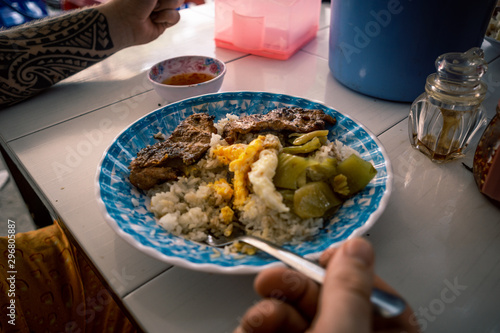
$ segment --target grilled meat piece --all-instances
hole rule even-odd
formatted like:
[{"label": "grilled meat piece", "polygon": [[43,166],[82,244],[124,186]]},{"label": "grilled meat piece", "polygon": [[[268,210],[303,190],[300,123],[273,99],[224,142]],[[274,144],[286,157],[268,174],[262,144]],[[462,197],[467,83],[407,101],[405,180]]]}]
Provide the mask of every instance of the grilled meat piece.
[{"label": "grilled meat piece", "polygon": [[[141,150],[129,166],[131,183],[140,189],[147,190],[157,184],[176,179],[180,176],[185,174],[186,168],[200,160],[209,149],[212,133],[218,133],[213,123],[214,117],[203,113],[199,113],[190,116],[180,123],[166,140],[147,147]],[[263,115],[252,115],[228,122],[224,127],[222,135],[230,145],[248,133],[256,133],[269,132],[285,136],[293,132],[306,133],[311,131],[324,129],[328,125],[334,125],[337,120],[320,110],[307,110],[300,108],[280,108]]]},{"label": "grilled meat piece", "polygon": [[202,113],[198,113],[188,117],[181,123],[177,127],[166,140],[147,147],[138,152],[137,156],[131,163],[129,167],[130,171],[130,182],[135,186],[144,190],[148,190],[157,184],[176,179],[185,172],[185,168],[201,159],[210,147],[210,142],[212,133],[217,133],[217,129],[213,125],[214,116]]},{"label": "grilled meat piece", "polygon": [[229,144],[233,144],[246,134],[250,133],[271,132],[277,132],[287,134],[295,132],[302,133],[325,129],[326,125],[334,125],[336,121],[334,118],[320,110],[308,110],[296,107],[291,108],[281,108],[273,110],[266,114],[258,114],[241,117],[240,119],[229,122],[224,126],[222,136]]}]

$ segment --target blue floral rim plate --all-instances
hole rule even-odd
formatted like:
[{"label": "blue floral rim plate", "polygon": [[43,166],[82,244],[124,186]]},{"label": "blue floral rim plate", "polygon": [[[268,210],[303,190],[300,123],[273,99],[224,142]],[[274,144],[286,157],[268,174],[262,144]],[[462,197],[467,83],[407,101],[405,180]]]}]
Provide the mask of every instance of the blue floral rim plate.
[{"label": "blue floral rim plate", "polygon": [[236,274],[256,273],[264,268],[279,264],[277,260],[260,251],[255,255],[236,258],[232,255],[226,255],[219,249],[215,249],[168,233],[157,224],[153,214],[148,211],[149,198],[129,182],[129,165],[140,149],[157,142],[153,136],[159,132],[170,134],[180,122],[193,113],[205,112],[215,116],[217,121],[229,114],[241,115],[245,114],[266,113],[276,108],[293,106],[308,109],[321,109],[337,119],[337,124],[330,129],[329,139],[337,139],[359,152],[363,158],[373,163],[378,172],[375,179],[360,193],[345,202],[331,220],[326,222],[324,227],[313,240],[295,245],[285,245],[286,248],[310,259],[317,259],[325,249],[339,244],[349,238],[362,235],[370,229],[384,210],[390,197],[392,182],[392,172],[386,152],[376,137],[360,124],[349,117],[321,103],[293,96],[262,92],[226,92],[200,96],[173,103],[149,113],[120,133],[104,153],[96,174],[96,189],[99,206],[108,224],[125,240],[141,251],[155,258],[170,264],[201,271]]}]

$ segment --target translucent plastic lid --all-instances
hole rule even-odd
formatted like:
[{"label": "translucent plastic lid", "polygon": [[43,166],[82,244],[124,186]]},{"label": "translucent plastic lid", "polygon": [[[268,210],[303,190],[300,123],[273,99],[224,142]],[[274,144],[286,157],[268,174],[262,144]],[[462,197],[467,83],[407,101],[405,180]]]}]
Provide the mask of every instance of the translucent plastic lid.
[{"label": "translucent plastic lid", "polygon": [[480,104],[485,97],[487,87],[485,83],[481,81],[481,77],[484,75],[488,68],[487,62],[484,59],[484,53],[482,49],[475,47],[463,53],[447,53],[439,56],[435,62],[437,72],[428,76],[426,83],[426,91],[434,104],[447,108],[462,110],[466,110],[471,106]]},{"label": "translucent plastic lid", "polygon": [[482,49],[475,47],[464,53],[447,53],[438,57],[435,63],[438,75],[440,80],[454,81],[466,83],[470,82],[477,83],[487,70],[488,66],[484,58],[484,53]]}]

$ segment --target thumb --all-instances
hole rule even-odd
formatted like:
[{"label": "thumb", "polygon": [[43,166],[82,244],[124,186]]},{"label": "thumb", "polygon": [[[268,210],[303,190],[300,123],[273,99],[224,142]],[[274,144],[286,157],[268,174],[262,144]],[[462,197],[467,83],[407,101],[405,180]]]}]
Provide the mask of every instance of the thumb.
[{"label": "thumb", "polygon": [[370,297],[373,286],[374,272],[373,266],[374,262],[374,253],[371,244],[362,238],[354,238],[344,243],[335,253],[329,261],[323,286],[320,297],[319,310],[311,331],[316,332],[369,332],[371,328],[372,307],[370,301]]}]

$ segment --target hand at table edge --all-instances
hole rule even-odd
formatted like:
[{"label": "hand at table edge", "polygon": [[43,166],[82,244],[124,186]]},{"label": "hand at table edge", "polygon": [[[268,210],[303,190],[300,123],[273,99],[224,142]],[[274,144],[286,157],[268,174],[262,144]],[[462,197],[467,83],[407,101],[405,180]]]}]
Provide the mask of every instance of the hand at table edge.
[{"label": "hand at table edge", "polygon": [[419,332],[419,328],[414,317],[412,309],[408,305],[402,315],[389,319],[383,318],[374,314],[370,299],[371,290],[375,286],[390,293],[397,295],[399,294],[379,277],[374,275],[374,253],[371,244],[363,238],[355,238],[347,241],[338,248],[333,248],[325,251],[319,261],[327,270],[324,283],[322,287],[298,272],[291,269],[282,267],[269,269],[262,272],[256,277],[254,284],[255,290],[263,299],[248,310],[243,317],[239,326],[235,329],[234,333],[251,332],[323,332],[403,332],[414,333]]}]

